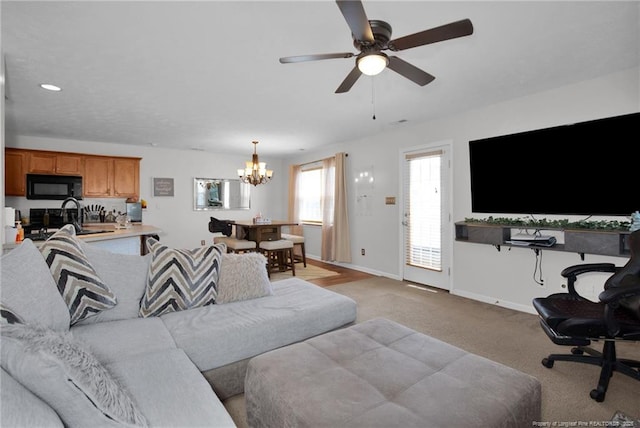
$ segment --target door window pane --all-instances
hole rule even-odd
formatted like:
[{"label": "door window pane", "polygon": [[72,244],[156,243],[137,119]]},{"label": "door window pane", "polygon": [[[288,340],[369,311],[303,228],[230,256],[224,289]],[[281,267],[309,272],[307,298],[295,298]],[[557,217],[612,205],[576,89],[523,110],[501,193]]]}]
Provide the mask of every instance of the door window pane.
[{"label": "door window pane", "polygon": [[441,256],[441,151],[408,156],[406,160],[408,164],[406,169],[408,176],[405,181],[408,187],[404,193],[409,196],[405,200],[405,210],[407,217],[405,258],[408,265],[441,271],[442,267]]}]

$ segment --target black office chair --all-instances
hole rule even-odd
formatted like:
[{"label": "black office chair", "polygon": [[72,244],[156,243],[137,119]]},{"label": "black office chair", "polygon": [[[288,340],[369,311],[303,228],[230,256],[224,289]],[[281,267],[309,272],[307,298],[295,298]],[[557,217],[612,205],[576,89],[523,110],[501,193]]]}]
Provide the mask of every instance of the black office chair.
[{"label": "black office chair", "polygon": [[214,233],[219,232],[228,237],[232,234],[232,223],[228,220],[220,220],[214,217],[210,217],[210,221],[208,224],[208,228],[209,232]]},{"label": "black office chair", "polygon": [[[564,269],[561,274],[567,279],[568,293],[555,293],[547,297],[533,299],[533,305],[540,316],[540,323],[545,332],[556,345],[573,346],[570,354],[552,354],[542,360],[542,364],[548,368],[552,368],[555,361],[571,361],[602,366],[598,386],[590,392],[590,397],[599,402],[604,401],[610,378],[614,372],[619,372],[640,381],[640,361],[616,358],[616,341],[640,341],[640,229],[629,234],[630,260],[622,267],[617,267],[611,263],[597,263],[576,265]],[[612,272],[604,285],[604,291],[600,293],[598,302],[591,301],[579,295],[574,286],[578,276],[590,272]],[[589,347],[592,341],[604,341],[603,351],[599,352]]]}]

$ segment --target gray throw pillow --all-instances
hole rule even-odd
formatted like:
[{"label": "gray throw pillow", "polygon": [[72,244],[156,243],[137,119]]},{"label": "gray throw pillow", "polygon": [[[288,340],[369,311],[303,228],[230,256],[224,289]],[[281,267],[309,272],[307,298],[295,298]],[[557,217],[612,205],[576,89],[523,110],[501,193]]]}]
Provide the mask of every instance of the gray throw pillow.
[{"label": "gray throw pillow", "polygon": [[40,250],[50,270],[58,289],[69,309],[71,326],[76,323],[99,312],[116,306],[116,296],[97,274],[85,255],[75,234],[75,228],[71,225],[66,225],[53,235],[41,246]]},{"label": "gray throw pillow", "polygon": [[150,253],[144,256],[114,253],[81,240],[81,246],[85,254],[99,276],[117,297],[117,305],[109,310],[100,311],[96,315],[84,319],[75,325],[81,325],[109,321],[137,318],[141,300],[145,290],[151,255]]},{"label": "gray throw pillow", "polygon": [[266,259],[261,253],[251,253],[237,254],[231,253],[223,255],[216,303],[226,303],[262,297],[273,294],[273,292],[266,268]]},{"label": "gray throw pillow", "polygon": [[69,333],[59,333],[47,328],[21,324],[1,325],[2,345],[0,349],[2,368],[23,385],[54,409],[66,426],[105,426],[123,424],[134,426],[147,426],[146,419],[138,410],[131,396],[111,375],[104,366]]},{"label": "gray throw pillow", "polygon": [[25,239],[19,246],[0,258],[0,302],[26,323],[43,325],[56,330],[69,331],[70,321],[69,311],[64,301],[58,292],[52,275],[39,250],[30,239]]},{"label": "gray throw pillow", "polygon": [[141,317],[158,316],[166,313],[199,307],[215,303],[217,294],[217,287],[222,253],[226,250],[226,246],[217,244],[210,246],[204,246],[193,249],[173,249],[152,238],[148,238],[147,244],[152,257],[147,278],[147,286],[141,302],[139,314]]},{"label": "gray throw pillow", "polygon": [[0,324],[20,324],[24,322],[12,309],[0,303]]}]

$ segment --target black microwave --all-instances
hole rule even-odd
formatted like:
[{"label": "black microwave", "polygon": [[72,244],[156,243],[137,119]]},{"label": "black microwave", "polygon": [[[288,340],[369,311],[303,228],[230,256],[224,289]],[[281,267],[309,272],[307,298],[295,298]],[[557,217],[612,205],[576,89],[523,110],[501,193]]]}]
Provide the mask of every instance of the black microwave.
[{"label": "black microwave", "polygon": [[31,174],[27,174],[27,199],[63,200],[69,197],[73,197],[79,200],[82,199],[82,176],[49,175]]}]

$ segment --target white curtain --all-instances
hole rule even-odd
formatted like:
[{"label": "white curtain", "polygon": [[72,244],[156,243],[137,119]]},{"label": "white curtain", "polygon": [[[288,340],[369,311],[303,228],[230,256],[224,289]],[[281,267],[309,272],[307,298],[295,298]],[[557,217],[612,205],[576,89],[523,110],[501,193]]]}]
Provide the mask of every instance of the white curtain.
[{"label": "white curtain", "polygon": [[288,220],[299,224],[296,226],[289,226],[289,233],[296,235],[303,236],[303,227],[300,223],[299,208],[300,203],[299,200],[299,178],[301,169],[301,165],[291,165],[289,169],[289,193],[288,216]]}]

